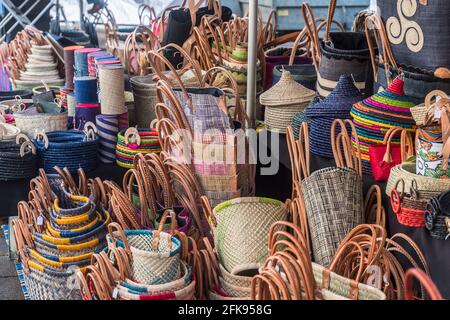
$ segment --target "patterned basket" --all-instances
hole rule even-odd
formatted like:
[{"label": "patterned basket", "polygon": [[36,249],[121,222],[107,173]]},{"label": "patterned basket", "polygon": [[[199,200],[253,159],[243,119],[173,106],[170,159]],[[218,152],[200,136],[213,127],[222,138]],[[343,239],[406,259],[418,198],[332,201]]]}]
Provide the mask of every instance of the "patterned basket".
[{"label": "patterned basket", "polygon": [[107,235],[108,247],[114,247],[118,245],[125,248],[132,256],[132,277],[137,281],[143,284],[160,284],[175,280],[180,277],[180,250],[181,248],[180,241],[167,233],[151,230],[124,230],[116,223],[112,223],[108,226],[109,234]]}]

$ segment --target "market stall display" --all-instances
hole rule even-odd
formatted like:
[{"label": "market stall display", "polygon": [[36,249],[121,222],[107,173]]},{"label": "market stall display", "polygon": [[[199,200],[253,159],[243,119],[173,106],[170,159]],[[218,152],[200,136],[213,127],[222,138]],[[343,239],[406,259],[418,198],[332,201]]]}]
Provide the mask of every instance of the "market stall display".
[{"label": "market stall display", "polygon": [[[142,25],[118,29],[112,15],[107,14],[107,49],[86,43],[57,50],[39,30],[29,26],[8,43],[0,44],[1,89],[0,96],[0,187],[22,186],[24,199],[6,199],[18,203],[12,230],[26,289],[34,300],[368,300],[439,299],[450,292],[445,279],[449,261],[441,256],[450,237],[450,187],[448,166],[450,159],[450,105],[445,46],[435,47],[446,39],[424,22],[433,11],[439,20],[439,8],[448,8],[442,1],[385,1],[381,6],[381,16],[363,11],[355,24],[360,31],[365,18],[365,32],[347,32],[335,16],[336,0],[330,0],[327,17],[315,17],[309,3],[301,5],[306,28],[283,35],[277,34],[277,11],[272,11],[266,21],[260,13],[256,16],[256,42],[251,44],[252,16],[236,17],[217,0],[189,1],[166,10],[159,19],[152,8],[143,4],[138,11]],[[256,47],[256,97],[247,97],[250,52]],[[256,124],[246,110],[250,101],[260,102],[262,113]],[[275,173],[263,179],[266,155],[280,163]],[[410,31],[416,29],[418,42],[413,44]],[[423,286],[411,285],[415,276]],[[405,20],[405,11],[417,13]],[[105,169],[102,178],[96,176],[99,169]],[[266,195],[277,190],[280,196]],[[410,28],[401,28],[408,20]],[[11,86],[4,85],[7,76]]]}]

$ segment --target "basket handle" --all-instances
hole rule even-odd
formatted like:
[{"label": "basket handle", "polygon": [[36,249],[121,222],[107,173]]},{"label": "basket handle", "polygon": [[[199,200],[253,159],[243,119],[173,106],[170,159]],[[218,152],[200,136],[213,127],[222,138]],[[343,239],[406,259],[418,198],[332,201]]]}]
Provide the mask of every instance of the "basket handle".
[{"label": "basket handle", "polygon": [[[348,249],[352,247],[357,250],[357,253],[359,253],[361,260],[364,259],[364,252],[362,248],[359,243],[353,241],[349,241],[339,247],[329,267],[323,270],[322,287],[326,289],[330,289],[330,275],[341,261],[348,253]],[[351,299],[356,300],[358,299],[358,292],[359,294],[358,284],[360,281],[363,271],[363,263],[359,263],[358,271],[354,280],[352,278],[350,281],[350,286],[348,295]]]},{"label": "basket handle", "polygon": [[300,230],[304,237],[306,247],[311,254],[312,249],[311,244],[307,214],[306,209],[303,198],[302,194],[297,194],[297,196],[292,200],[291,207],[292,223],[296,226],[298,226]]},{"label": "basket handle", "polygon": [[[384,24],[380,17],[376,15],[372,15],[367,17],[365,23],[365,33],[371,58],[373,72],[374,74],[374,79],[378,79],[378,66],[376,62],[376,52],[375,48],[378,48],[378,53],[379,63],[384,64],[387,83],[389,85],[393,82],[389,73],[390,66],[395,69],[399,68],[396,61],[391,49]],[[373,44],[372,39],[375,39],[376,47]]]},{"label": "basket handle", "polygon": [[170,215],[171,221],[170,228],[168,232],[171,233],[178,229],[177,215],[176,214],[174,210],[170,209],[166,209],[163,214],[159,223],[158,230],[159,231],[161,232],[164,231],[164,228],[167,220]]},{"label": "basket handle", "polygon": [[431,279],[430,279],[428,275],[419,269],[408,269],[405,275],[405,300],[413,300],[413,281],[415,277],[426,290],[432,300],[444,300],[438,289]]},{"label": "basket handle", "polygon": [[200,199],[202,205],[203,211],[207,220],[213,229],[217,227],[217,220],[211,207],[209,200],[206,196],[201,196]]},{"label": "basket handle", "polygon": [[187,102],[192,110],[195,110],[191,99],[187,91],[185,86],[176,70],[172,65],[167,59],[166,57],[157,52],[153,51],[148,51],[148,58],[153,70],[155,71],[159,79],[171,83],[170,81],[158,67],[158,60],[164,64],[169,70],[174,77],[174,80],[177,82],[183,93]]},{"label": "basket handle", "polygon": [[124,244],[125,249],[127,253],[131,255],[131,249],[126,237],[122,228],[118,223],[113,222],[108,225],[108,232],[111,237],[112,241],[113,241],[114,247],[117,247],[117,240],[114,234],[114,231],[116,231],[119,237],[122,241]]},{"label": "basket handle", "polygon": [[30,141],[26,141],[21,144],[19,153],[22,158],[24,157],[27,149],[30,149],[33,155],[35,155],[37,150],[34,144]]},{"label": "basket handle", "polygon": [[[391,146],[392,140],[397,133],[402,133],[404,129],[401,127],[396,126],[398,127],[391,127],[386,133],[384,138],[383,143],[386,146],[386,150],[384,154],[382,162],[387,163],[392,163]],[[407,146],[403,146],[403,142],[402,145],[402,162],[404,158],[405,157],[403,148]]]},{"label": "basket handle", "polygon": [[[155,203],[155,200],[153,194],[154,193],[146,194],[145,189],[143,178],[137,169],[129,169],[123,177],[123,190],[127,195],[129,200],[132,201],[133,199],[133,187],[135,182],[138,188],[138,193],[140,204],[140,214],[141,222],[140,222],[142,226],[150,226],[150,217],[148,203]],[[151,196],[149,200],[147,200],[147,196]]]},{"label": "basket handle", "polygon": [[75,274],[77,279],[78,286],[81,294],[83,298],[83,300],[93,300],[92,293],[91,295],[90,288],[84,275],[82,271],[81,273],[81,270],[77,270]]},{"label": "basket handle", "polygon": [[[337,167],[346,167],[354,169],[361,177],[362,174],[362,166],[360,153],[359,140],[358,140],[355,127],[352,121],[348,119],[343,120],[341,119],[335,119],[332,124],[331,129],[331,144],[335,161]],[[352,144],[351,137],[355,139],[358,156],[355,152],[354,148]],[[336,128],[338,124],[340,126],[341,130],[340,134],[336,135]],[[350,137],[347,130],[346,125],[349,125],[352,130]],[[342,147],[344,154],[345,159],[342,157],[341,148]]]},{"label": "basket handle", "polygon": [[364,204],[365,220],[369,223],[373,223],[385,227],[386,221],[386,212],[382,202],[382,191],[379,185],[373,184],[369,189],[364,200]]}]

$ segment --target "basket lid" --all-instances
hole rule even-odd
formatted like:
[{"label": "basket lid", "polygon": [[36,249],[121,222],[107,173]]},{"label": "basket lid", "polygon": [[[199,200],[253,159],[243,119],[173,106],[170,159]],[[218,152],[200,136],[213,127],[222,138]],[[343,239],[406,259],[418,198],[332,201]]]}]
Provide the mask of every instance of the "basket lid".
[{"label": "basket lid", "polygon": [[309,105],[306,110],[306,114],[310,117],[342,116],[346,116],[348,117],[353,104],[359,101],[363,100],[364,96],[361,92],[355,85],[351,75],[341,75],[339,80],[336,86],[330,94],[323,100]]},{"label": "basket lid", "polygon": [[412,99],[407,96],[404,91],[404,81],[397,77],[386,89],[372,96],[357,103],[353,107],[352,112],[362,114],[370,114],[371,118],[379,119],[383,119],[390,122],[393,127],[398,124],[404,127],[413,125],[414,121],[412,117],[410,108],[416,106]]},{"label": "basket lid", "polygon": [[314,97],[315,93],[314,91],[307,88],[295,81],[292,77],[289,71],[283,70],[279,82],[260,96],[260,103],[265,106],[270,106],[272,107],[293,105],[308,102]]}]

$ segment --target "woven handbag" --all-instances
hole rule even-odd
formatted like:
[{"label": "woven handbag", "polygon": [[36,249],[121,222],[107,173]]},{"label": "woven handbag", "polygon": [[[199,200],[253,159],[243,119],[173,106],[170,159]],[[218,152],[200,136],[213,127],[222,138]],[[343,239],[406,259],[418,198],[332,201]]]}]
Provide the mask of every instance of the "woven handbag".
[{"label": "woven handbag", "polygon": [[[387,88],[394,78],[402,74],[405,82],[405,93],[414,100],[416,104],[422,103],[429,92],[435,90],[440,90],[444,92],[449,92],[450,88],[450,79],[441,76],[437,77],[433,73],[417,67],[418,65],[407,66],[402,64],[401,67],[397,62],[392,49],[388,37],[384,23],[380,17],[375,14],[367,18],[365,27],[366,37],[369,44],[369,48],[371,52],[371,58],[375,81],[374,92],[378,92],[382,88]],[[380,44],[374,45],[373,41],[374,37],[378,38]],[[374,48],[379,46],[377,56]],[[407,6],[411,5],[408,2]]]},{"label": "woven handbag", "polygon": [[118,245],[125,248],[132,257],[132,276],[138,282],[146,284],[159,284],[174,280],[179,278],[180,268],[180,244],[179,240],[164,232],[148,230],[124,230],[116,223],[108,225],[109,233],[107,237],[109,247]]},{"label": "woven handbag", "polygon": [[267,253],[265,244],[267,240],[267,233],[272,223],[281,220],[286,220],[287,216],[287,209],[283,203],[277,200],[265,198],[248,197],[246,198],[238,198],[224,202],[217,206],[212,210],[204,205],[204,209],[207,214],[213,231],[215,244],[220,262],[229,273],[234,274],[240,271],[254,268],[265,260]]},{"label": "woven handbag", "polygon": [[389,197],[398,180],[402,179],[405,184],[405,190],[410,190],[414,180],[417,184],[417,190],[419,190],[419,196],[421,193],[438,192],[442,192],[447,191],[450,187],[450,182],[446,179],[438,179],[430,177],[423,176],[416,174],[416,165],[413,163],[403,163],[392,168],[391,171],[386,188],[386,193]]},{"label": "woven handbag", "polygon": [[[369,145],[369,152],[372,174],[375,180],[383,182],[388,180],[390,173],[392,167],[406,161],[410,157],[414,154],[414,148],[411,137],[402,127],[395,127],[388,130],[385,135],[385,138],[382,145]],[[401,146],[395,145],[392,144],[392,138],[400,131],[401,133]]]},{"label": "woven handbag", "polygon": [[[356,226],[364,222],[361,168],[361,164],[352,148],[346,128],[350,121],[335,120],[332,129],[331,142],[333,153],[337,167],[326,168],[319,170],[304,178],[301,182],[301,188],[308,218],[308,223],[310,230],[313,255],[315,262],[321,265],[328,265],[336,250],[338,245],[347,233]],[[304,156],[309,154],[300,149],[300,159],[304,159],[302,165],[309,167],[309,159]],[[335,137],[335,130],[338,123],[341,128],[341,133]],[[301,138],[305,139],[304,145],[308,145],[307,137],[304,133]],[[355,135],[354,126],[351,135]],[[344,154],[340,153],[343,148]]]},{"label": "woven handbag", "polygon": [[336,0],[331,0],[329,6],[326,28],[323,40],[319,39],[316,23],[311,7],[307,2],[302,5],[302,10],[309,37],[312,39],[312,55],[317,71],[317,91],[320,96],[325,97],[333,90],[342,74],[350,74],[354,77],[355,85],[361,90],[364,95],[368,96],[372,94],[373,86],[373,78],[372,67],[370,61],[370,52],[365,38],[363,33],[353,32],[330,32],[336,5]]},{"label": "woven handbag", "polygon": [[[432,1],[422,1],[424,0],[406,2],[399,0],[387,0],[379,4],[381,17],[385,24],[388,38],[394,55],[400,64],[411,66],[433,72],[439,67],[450,68],[450,47],[443,45],[450,41],[450,26],[448,23],[447,14],[450,10],[450,4],[446,1],[442,0]],[[436,23],[430,23],[431,20]]]}]

